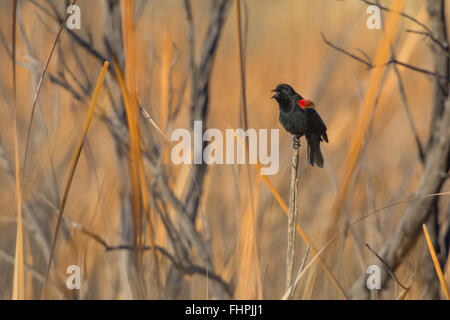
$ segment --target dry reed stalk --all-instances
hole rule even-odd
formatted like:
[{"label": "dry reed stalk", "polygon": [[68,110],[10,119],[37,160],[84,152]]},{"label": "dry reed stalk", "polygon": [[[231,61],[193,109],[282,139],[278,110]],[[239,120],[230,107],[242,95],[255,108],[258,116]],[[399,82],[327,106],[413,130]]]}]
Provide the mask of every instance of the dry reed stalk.
[{"label": "dry reed stalk", "polygon": [[[288,207],[276,189],[270,181],[267,176],[261,174],[261,165],[256,163],[257,170],[260,175],[270,190],[277,202],[280,206],[285,214],[288,216]],[[347,299],[346,295],[342,287],[332,273],[324,261],[323,258],[319,257],[318,261],[320,265],[329,279],[340,295],[343,299]],[[306,244],[311,244],[311,249],[312,254],[317,255],[318,251],[312,242],[310,238],[298,222],[297,221],[296,226],[297,232]]]},{"label": "dry reed stalk", "polygon": [[298,208],[298,173],[299,151],[299,137],[295,135],[294,142],[293,155],[291,172],[290,197],[289,202],[288,221],[287,244],[286,271],[286,290],[292,287],[292,282],[293,270],[295,254],[295,240],[296,236],[295,227],[297,222]]},{"label": "dry reed stalk", "polygon": [[[134,11],[133,2],[129,0],[121,1],[121,8],[122,30],[125,52],[125,81],[120,71],[120,67],[114,57],[114,62],[123,96],[127,117],[128,126],[130,137],[129,171],[130,171],[132,207],[134,226],[134,233],[135,245],[138,249],[143,247],[144,243],[144,239],[142,233],[142,214],[145,214],[148,225],[153,258],[155,263],[155,276],[158,288],[160,283],[158,258],[155,248],[155,236],[153,223],[150,211],[146,181],[141,149],[140,140],[139,117],[138,119],[139,110],[137,100],[136,75],[136,61],[134,15]],[[139,268],[143,250],[138,250],[137,259]]]},{"label": "dry reed stalk", "polygon": [[22,209],[22,202],[21,185],[20,172],[19,149],[18,137],[17,120],[16,85],[16,25],[17,1],[14,0],[12,4],[12,59],[13,91],[13,112],[14,148],[15,170],[16,194],[17,218],[16,244],[15,249],[14,266],[13,281],[12,300],[24,300],[24,267],[23,244],[23,232]]},{"label": "dry reed stalk", "polygon": [[432,242],[427,228],[425,224],[423,224],[423,229],[428,247],[438,276],[442,289],[447,300],[450,300],[450,296],[448,288],[445,279],[444,275],[439,262]]},{"label": "dry reed stalk", "polygon": [[14,149],[15,169],[16,191],[17,217],[17,231],[16,236],[15,259],[14,269],[13,284],[13,292],[12,296],[14,300],[24,299],[24,273],[23,242],[23,231],[22,208],[21,181],[20,174],[19,151],[18,139],[17,124],[17,110],[14,110]]},{"label": "dry reed stalk", "polygon": [[[288,207],[276,189],[270,181],[266,175],[261,175],[261,165],[258,163],[255,164],[258,173],[262,178],[268,187],[280,206],[283,210],[288,217],[289,215],[289,211]],[[332,273],[324,261],[322,257],[318,256],[317,257],[320,265],[323,269],[325,273],[342,298],[347,300],[347,297],[342,287]],[[296,222],[296,229],[298,233],[305,242],[306,244],[310,244],[311,248],[310,249],[312,253],[316,255],[318,254],[318,250],[317,250],[307,234],[298,222]],[[241,144],[245,143],[238,137],[238,139]],[[228,127],[231,128],[231,126],[228,122]]]},{"label": "dry reed stalk", "polygon": [[161,101],[161,107],[160,105],[161,115],[161,127],[164,131],[167,125],[168,119],[170,113],[169,106],[169,101],[170,89],[169,80],[171,63],[172,47],[171,40],[171,36],[167,25],[165,26],[163,51],[161,57],[161,71],[160,75],[161,91],[160,97]]},{"label": "dry reed stalk", "polygon": [[[237,41],[239,70],[241,89],[242,118],[241,116],[240,122],[243,124],[244,130],[248,130],[248,118],[246,94],[246,86],[245,63],[242,39],[241,14],[240,7],[240,0],[235,0],[234,3],[236,11],[236,31]],[[252,220],[252,228],[255,229],[256,221],[256,213],[255,209],[256,203],[252,201],[254,200],[252,181],[252,175],[250,165],[245,165],[249,195]],[[256,232],[252,232],[253,238],[252,240],[255,244],[255,258],[257,262],[257,287],[258,291],[257,295],[258,299],[262,299],[262,289],[258,255],[256,236]],[[248,146],[244,141],[244,146],[247,154],[249,154]]]},{"label": "dry reed stalk", "polygon": [[141,158],[137,111],[137,92],[135,78],[135,60],[134,15],[132,2],[128,0],[120,1],[121,9],[121,17],[125,63],[123,77],[119,69],[118,63],[115,63],[119,82],[122,91],[127,117],[127,121],[130,137],[129,172],[130,170],[132,207],[134,226],[134,245],[139,248],[143,245],[142,230],[142,211],[144,193],[141,187],[140,169],[139,158]]},{"label": "dry reed stalk", "polygon": [[102,70],[98,79],[88,111],[85,119],[83,128],[77,145],[73,156],[71,165],[60,206],[57,223],[55,229],[52,242],[48,265],[47,264],[47,268],[44,285],[42,292],[41,298],[44,298],[48,282],[49,276],[57,239],[65,207],[70,189],[71,185],[78,162],[88,131],[93,115],[97,100],[105,78],[109,63],[105,60]]},{"label": "dry reed stalk", "polygon": [[[343,175],[338,188],[338,192],[331,211],[332,214],[327,227],[326,235],[327,239],[335,233],[342,213],[342,208],[348,192],[353,175],[359,161],[364,139],[371,117],[375,103],[379,86],[381,82],[385,67],[372,67],[369,86],[364,97],[360,119],[353,133],[347,157],[345,161]],[[374,61],[374,66],[382,66],[389,59],[391,52],[391,45],[397,34],[397,27],[400,16],[393,14],[387,19],[385,35],[380,41]],[[395,0],[392,5],[391,10],[395,12],[401,12],[404,5],[405,0]]]},{"label": "dry reed stalk", "polygon": [[238,48],[239,60],[238,58],[239,64],[240,77],[241,87],[241,100],[243,108],[242,107],[243,117],[244,129],[247,130],[248,128],[248,120],[246,100],[245,72],[244,58],[244,54],[242,46],[242,34],[241,21],[240,4],[240,0],[235,0],[236,18]]},{"label": "dry reed stalk", "polygon": [[[261,165],[258,163],[256,163],[255,166],[259,175],[260,175],[270,190],[272,194],[284,212],[287,216],[289,215],[288,211],[288,207],[276,189],[270,181],[266,175],[262,175],[261,170]],[[321,266],[329,279],[340,295],[343,299],[347,299],[346,295],[344,291],[339,283],[321,257],[319,257],[318,261]],[[316,255],[318,252],[314,245],[311,241],[309,237],[298,222],[296,224],[296,229],[298,233],[301,237],[307,244],[311,244],[311,252]],[[240,143],[243,144],[243,141],[238,137]],[[228,122],[228,127],[232,128]]]}]

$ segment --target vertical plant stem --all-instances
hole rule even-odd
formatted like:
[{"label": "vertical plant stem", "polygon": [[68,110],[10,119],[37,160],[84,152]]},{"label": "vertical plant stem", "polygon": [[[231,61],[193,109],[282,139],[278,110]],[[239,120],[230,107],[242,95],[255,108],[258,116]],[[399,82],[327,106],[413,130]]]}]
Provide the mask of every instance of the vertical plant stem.
[{"label": "vertical plant stem", "polygon": [[[241,17],[240,4],[240,0],[235,0],[234,3],[236,11],[236,27],[238,44],[239,68],[241,88],[241,95],[242,111],[240,121],[246,132],[248,128],[248,118],[246,94],[246,84],[245,61],[242,37]],[[245,165],[246,171],[250,203],[252,215],[252,222],[255,229],[256,223],[256,213],[255,208],[256,204],[253,202],[254,196],[252,181],[252,173],[249,165]],[[262,299],[262,289],[260,271],[259,262],[256,263],[257,281],[257,295],[258,299]],[[244,140],[246,154],[249,154],[248,145]],[[256,236],[256,232],[253,232],[254,237],[253,241],[257,245]],[[254,248],[255,252],[255,256],[258,257],[257,247],[255,244]],[[255,260],[258,261],[258,258]]]},{"label": "vertical plant stem", "polygon": [[291,174],[290,197],[289,203],[288,222],[287,256],[286,277],[286,290],[290,289],[292,285],[293,268],[295,252],[296,223],[297,222],[298,206],[297,202],[298,192],[298,173],[299,151],[299,137],[295,135],[294,140],[293,156]]},{"label": "vertical plant stem", "polygon": [[16,190],[17,220],[16,242],[14,266],[12,298],[14,300],[24,300],[24,268],[23,245],[23,231],[21,189],[19,154],[19,143],[17,123],[18,121],[18,115],[16,96],[17,91],[16,88],[16,25],[17,5],[17,1],[13,1],[12,8],[12,63],[13,85],[13,109],[14,145],[15,172]]}]

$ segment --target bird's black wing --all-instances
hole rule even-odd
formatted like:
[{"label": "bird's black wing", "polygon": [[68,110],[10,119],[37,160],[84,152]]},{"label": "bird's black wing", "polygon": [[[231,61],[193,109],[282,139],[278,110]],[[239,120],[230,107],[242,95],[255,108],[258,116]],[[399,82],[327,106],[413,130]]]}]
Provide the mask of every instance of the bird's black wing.
[{"label": "bird's black wing", "polygon": [[325,141],[328,142],[328,138],[326,133],[327,129],[327,128],[324,122],[318,113],[314,108],[306,108],[305,110],[308,112],[310,123],[312,131],[313,131],[322,136]]}]

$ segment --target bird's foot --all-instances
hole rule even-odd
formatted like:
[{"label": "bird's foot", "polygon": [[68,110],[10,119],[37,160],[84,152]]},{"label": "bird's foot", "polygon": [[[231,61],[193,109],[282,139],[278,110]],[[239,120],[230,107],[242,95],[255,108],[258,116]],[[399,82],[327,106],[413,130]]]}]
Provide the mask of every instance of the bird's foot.
[{"label": "bird's foot", "polygon": [[299,148],[300,146],[300,137],[298,136],[294,136],[293,139],[293,147],[295,150]]}]

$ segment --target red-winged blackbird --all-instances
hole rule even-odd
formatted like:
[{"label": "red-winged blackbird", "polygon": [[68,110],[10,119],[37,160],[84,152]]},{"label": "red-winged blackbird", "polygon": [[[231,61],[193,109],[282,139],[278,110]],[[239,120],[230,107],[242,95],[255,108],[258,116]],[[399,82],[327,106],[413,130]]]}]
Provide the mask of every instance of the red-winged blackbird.
[{"label": "red-winged blackbird", "polygon": [[279,118],[280,122],[287,131],[294,135],[294,148],[298,148],[299,144],[299,138],[305,134],[308,146],[308,161],[313,166],[323,167],[323,157],[320,148],[320,142],[325,140],[328,144],[328,138],[326,132],[327,128],[320,116],[314,108],[314,102],[303,99],[303,97],[294,91],[292,87],[286,84],[280,84],[272,91],[276,93],[271,97],[276,99],[279,105],[280,113]]}]

